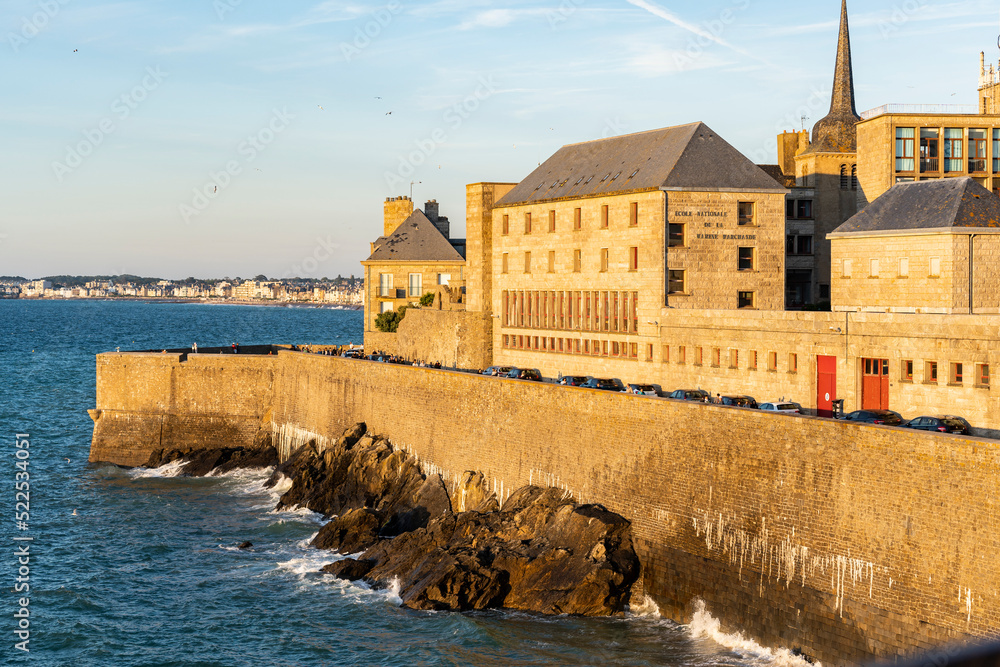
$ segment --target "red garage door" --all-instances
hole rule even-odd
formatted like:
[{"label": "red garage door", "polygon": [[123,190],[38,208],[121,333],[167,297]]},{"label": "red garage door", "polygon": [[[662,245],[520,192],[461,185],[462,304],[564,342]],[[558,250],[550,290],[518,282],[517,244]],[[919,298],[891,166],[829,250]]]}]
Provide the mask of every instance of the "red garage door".
[{"label": "red garage door", "polygon": [[836,368],[837,358],[832,356],[817,356],[817,397],[816,402],[818,416],[833,417],[832,404],[836,397]]},{"label": "red garage door", "polygon": [[862,409],[889,409],[889,383],[888,360],[882,359],[863,359],[862,398]]}]

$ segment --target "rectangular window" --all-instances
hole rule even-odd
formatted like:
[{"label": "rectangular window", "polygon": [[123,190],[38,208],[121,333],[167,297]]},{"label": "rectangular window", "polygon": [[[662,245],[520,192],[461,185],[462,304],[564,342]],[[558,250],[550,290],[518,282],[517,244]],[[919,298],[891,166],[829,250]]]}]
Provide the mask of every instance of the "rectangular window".
[{"label": "rectangular window", "polygon": [[531,234],[532,230],[532,216],[531,212],[526,212],[524,215],[524,234]]},{"label": "rectangular window", "polygon": [[695,348],[694,364],[700,367],[703,363],[703,349],[704,348],[700,347]]},{"label": "rectangular window", "polygon": [[606,292],[602,292],[602,322],[601,329],[604,331],[610,331],[610,314],[609,293],[605,291]]},{"label": "rectangular window", "polygon": [[630,213],[629,226],[633,226],[633,227],[638,225],[638,203],[633,201],[630,205]]},{"label": "rectangular window", "polygon": [[555,251],[548,251],[548,273],[555,273]]},{"label": "rectangular window", "polygon": [[737,308],[755,308],[755,292],[751,291],[738,291],[738,301]]},{"label": "rectangular window", "polygon": [[680,294],[685,293],[685,270],[668,270],[668,294]]},{"label": "rectangular window", "polygon": [[797,365],[797,354],[793,353],[789,353],[789,373],[797,373],[798,368]]},{"label": "rectangular window", "polygon": [[638,343],[629,343],[629,354],[630,358],[634,359],[638,359]]},{"label": "rectangular window", "polygon": [[950,383],[960,385],[963,383],[963,363],[950,363]]},{"label": "rectangular window", "polygon": [[609,228],[609,209],[608,205],[601,205],[601,228]]},{"label": "rectangular window", "polygon": [[796,235],[786,235],[786,255],[792,255],[796,254]]},{"label": "rectangular window", "polygon": [[813,235],[803,235],[797,237],[797,254],[802,255],[811,255],[813,252]]},{"label": "rectangular window", "polygon": [[797,219],[809,219],[813,218],[813,200],[797,200]]},{"label": "rectangular window", "polygon": [[409,276],[409,297],[422,297],[422,274],[418,273],[411,273]]},{"label": "rectangular window", "polygon": [[548,230],[550,234],[556,231],[556,210],[549,210],[549,225]]},{"label": "rectangular window", "polygon": [[941,273],[940,258],[932,257],[929,263],[929,277],[939,277]]},{"label": "rectangular window", "polygon": [[392,301],[382,301],[380,311],[381,313],[390,312],[394,310]]},{"label": "rectangular window", "polygon": [[898,273],[898,277],[904,278],[908,277],[909,271],[909,262],[908,258],[900,258],[899,261]]},{"label": "rectangular window", "polygon": [[619,292],[612,292],[610,297],[611,305],[611,331],[615,332],[619,331]]},{"label": "rectangular window", "polygon": [[878,278],[880,274],[880,259],[874,258],[870,260],[870,267],[869,278]]},{"label": "rectangular window", "polygon": [[920,133],[920,170],[923,174],[927,172],[936,173],[940,171],[939,152],[939,128],[921,128]]},{"label": "rectangular window", "polygon": [[600,251],[600,272],[607,272],[609,264],[609,248],[601,248]]},{"label": "rectangular window", "polygon": [[605,340],[601,342],[601,352],[602,356],[608,356],[609,352],[609,341]]},{"label": "rectangular window", "polygon": [[721,348],[712,348],[712,367],[719,367],[721,364]]},{"label": "rectangular window", "polygon": [[686,364],[686,346],[678,346],[677,364]]},{"label": "rectangular window", "polygon": [[637,305],[638,299],[638,291],[632,292],[631,304],[632,326],[632,330],[634,333],[638,333],[638,322],[639,324],[638,315]]},{"label": "rectangular window", "polygon": [[987,155],[987,131],[984,129],[968,129],[968,171],[971,173],[982,173],[986,172]]},{"label": "rectangular window", "polygon": [[646,361],[654,361],[654,351],[653,344],[649,343],[651,344],[647,344],[647,352]]},{"label": "rectangular window", "polygon": [[451,274],[439,273],[437,275],[437,284],[440,285],[448,286],[451,278]]},{"label": "rectangular window", "polygon": [[531,251],[526,251],[524,257],[524,273],[531,273]]},{"label": "rectangular window", "polygon": [[963,152],[964,132],[962,128],[945,128],[944,133],[944,170],[946,173],[957,172],[962,172],[964,168]]},{"label": "rectangular window", "polygon": [[574,249],[574,256],[573,271],[578,273],[581,272],[582,262],[582,251],[579,249]]},{"label": "rectangular window", "polygon": [[582,229],[582,208],[575,208],[574,213],[574,230],[578,230]]},{"label": "rectangular window", "polygon": [[393,288],[393,274],[389,273],[379,274],[379,296],[385,298],[395,298],[395,291]]},{"label": "rectangular window", "polygon": [[620,355],[620,347],[618,341],[611,341],[611,356],[616,356],[616,357]]},{"label": "rectangular window", "polygon": [[638,247],[629,247],[629,271],[636,271],[638,268]]},{"label": "rectangular window", "polygon": [[925,364],[924,383],[938,383],[937,368],[937,362],[931,361],[927,361]]},{"label": "rectangular window", "polygon": [[508,253],[502,253],[502,259],[501,274],[508,274]]},{"label": "rectangular window", "polygon": [[852,278],[852,259],[843,259],[842,278]]},{"label": "rectangular window", "polygon": [[669,223],[668,228],[668,247],[683,247],[685,244],[685,225],[682,223]]},{"label": "rectangular window", "polygon": [[502,301],[503,323],[505,327],[509,325],[510,305],[509,292],[505,289],[502,293]]},{"label": "rectangular window", "polygon": [[507,235],[509,232],[509,215],[505,213],[502,217],[502,235]]},{"label": "rectangular window", "polygon": [[754,207],[755,209],[754,202],[738,202],[738,225],[751,225],[755,224]]},{"label": "rectangular window", "polygon": [[990,375],[989,364],[977,364],[977,374],[976,376],[977,384],[981,386],[990,386]]},{"label": "rectangular window", "polygon": [[739,369],[739,353],[737,349],[729,349],[729,367],[732,369]]},{"label": "rectangular window", "polygon": [[748,370],[757,370],[757,351],[749,351],[748,354]]},{"label": "rectangular window", "polygon": [[910,172],[914,171],[914,150],[915,128],[908,128],[901,127],[896,128],[895,157],[896,157],[895,166],[897,172]]},{"label": "rectangular window", "polygon": [[913,382],[913,360],[903,360],[900,367],[901,369],[901,381],[908,382]]},{"label": "rectangular window", "polygon": [[993,160],[992,169],[994,173],[1000,173],[1000,128],[994,128],[992,131],[992,150]]},{"label": "rectangular window", "polygon": [[772,351],[768,353],[768,371],[777,371],[777,352]]},{"label": "rectangular window", "polygon": [[796,216],[796,204],[795,200],[790,199],[786,199],[786,218],[790,219],[794,219]]},{"label": "rectangular window", "polygon": [[751,271],[755,269],[754,256],[754,248],[750,247],[738,247],[738,270],[743,271]]}]

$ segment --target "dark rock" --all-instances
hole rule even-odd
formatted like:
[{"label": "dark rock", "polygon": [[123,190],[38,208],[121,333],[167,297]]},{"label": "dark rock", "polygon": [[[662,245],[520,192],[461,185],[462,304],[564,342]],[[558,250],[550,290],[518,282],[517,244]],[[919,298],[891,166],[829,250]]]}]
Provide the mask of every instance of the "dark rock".
[{"label": "dark rock", "polygon": [[241,550],[244,550],[252,548],[253,546],[252,542],[248,541],[243,541],[245,542],[240,543],[237,548]]},{"label": "dark rock", "polygon": [[345,559],[331,563],[321,568],[322,572],[335,575],[339,578],[351,581],[356,581],[365,577],[375,564],[371,561],[356,560],[351,558],[345,558]]},{"label": "dark rock", "polygon": [[187,461],[181,472],[181,476],[198,477],[205,476],[214,471],[219,474],[237,469],[270,467],[277,464],[278,453],[272,446],[261,449],[245,448],[187,449],[157,450],[151,454],[144,467],[155,468],[178,461]]},{"label": "dark rock", "polygon": [[248,469],[269,468],[278,464],[278,452],[274,447],[268,446],[261,449],[248,449],[224,450],[228,458],[216,466],[213,472],[217,475],[223,474],[238,469]]},{"label": "dark rock", "polygon": [[382,515],[376,510],[368,508],[352,510],[341,516],[336,518],[321,528],[311,545],[317,548],[336,551],[343,553],[357,553],[365,550],[379,541],[379,531],[383,521]]}]

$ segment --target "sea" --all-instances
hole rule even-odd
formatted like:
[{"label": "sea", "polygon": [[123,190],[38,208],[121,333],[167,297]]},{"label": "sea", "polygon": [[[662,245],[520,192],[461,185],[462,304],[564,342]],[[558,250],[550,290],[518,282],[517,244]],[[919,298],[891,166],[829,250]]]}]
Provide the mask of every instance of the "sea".
[{"label": "sea", "polygon": [[[723,634],[716,619],[701,611],[689,626],[661,618],[648,600],[636,601],[626,617],[601,619],[543,616],[511,611],[476,613],[419,612],[402,608],[396,591],[341,581],[318,571],[339,556],[308,547],[325,519],[310,511],[274,511],[280,491],[263,488],[269,470],[254,470],[207,478],[182,478],[176,465],[150,470],[87,463],[93,424],[86,410],[95,407],[95,354],[108,351],[273,343],[338,344],[362,342],[361,312],[314,308],[100,301],[44,301],[2,300],[0,306],[0,590],[4,590],[0,623],[0,664],[90,666],[478,665],[489,666],[546,665],[713,666],[804,665],[785,651],[763,648],[737,634]],[[246,540],[253,548],[237,549]]]}]

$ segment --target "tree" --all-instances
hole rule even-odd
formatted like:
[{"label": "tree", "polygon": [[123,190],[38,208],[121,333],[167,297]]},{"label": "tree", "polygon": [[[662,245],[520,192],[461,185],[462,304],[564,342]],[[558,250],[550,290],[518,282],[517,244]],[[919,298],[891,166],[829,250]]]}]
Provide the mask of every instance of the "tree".
[{"label": "tree", "polygon": [[254,281],[258,281],[259,282],[268,280],[266,276],[263,274],[258,274],[254,279]]},{"label": "tree", "polygon": [[419,302],[421,307],[425,307],[433,305],[434,299],[434,293],[428,292],[421,297]]},{"label": "tree", "polygon": [[391,333],[396,333],[399,323],[404,317],[407,306],[401,306],[397,311],[387,311],[378,315],[375,320],[375,326],[379,331]]}]

